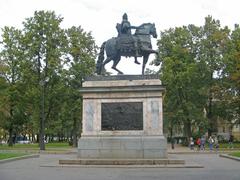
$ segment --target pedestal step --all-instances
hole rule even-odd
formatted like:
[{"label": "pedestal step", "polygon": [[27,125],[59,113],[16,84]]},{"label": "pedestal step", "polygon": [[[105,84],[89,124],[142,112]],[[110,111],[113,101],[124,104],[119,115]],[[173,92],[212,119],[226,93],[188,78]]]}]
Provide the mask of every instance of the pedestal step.
[{"label": "pedestal step", "polygon": [[71,159],[67,160],[59,160],[59,164],[66,165],[181,165],[185,164],[185,160],[177,159]]}]

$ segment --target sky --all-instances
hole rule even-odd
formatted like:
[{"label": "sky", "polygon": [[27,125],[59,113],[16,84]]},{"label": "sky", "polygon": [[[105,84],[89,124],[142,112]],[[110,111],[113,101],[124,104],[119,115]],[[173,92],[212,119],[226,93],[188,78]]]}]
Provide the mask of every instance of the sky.
[{"label": "sky", "polygon": [[[18,28],[22,28],[22,22],[27,18],[32,17],[35,10],[46,10],[55,11],[56,14],[64,18],[62,25],[63,28],[68,28],[72,26],[80,26],[87,32],[91,32],[99,48],[103,42],[113,37],[117,37],[116,23],[120,23],[122,19],[122,15],[126,12],[131,25],[139,26],[143,23],[155,23],[158,34],[167,29],[192,24],[200,26],[204,24],[204,18],[209,15],[216,19],[220,20],[222,26],[227,26],[232,29],[235,24],[240,24],[240,0],[0,0],[0,28],[7,26],[13,26]],[[124,72],[124,74],[141,74],[141,65],[134,64],[133,58],[122,58],[117,68]],[[111,69],[112,62],[106,65],[106,69],[116,75],[116,72]],[[157,40],[152,38],[152,44],[154,49],[157,49]],[[147,68],[158,70],[157,68],[152,66],[147,65]],[[149,62],[154,59],[154,55],[150,55]],[[142,63],[142,59],[140,57],[138,61]]]}]

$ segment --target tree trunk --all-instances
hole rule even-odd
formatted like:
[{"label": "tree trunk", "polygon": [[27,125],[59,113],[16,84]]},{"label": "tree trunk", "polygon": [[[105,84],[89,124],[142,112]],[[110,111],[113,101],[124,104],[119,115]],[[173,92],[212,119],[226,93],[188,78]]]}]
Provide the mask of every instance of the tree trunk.
[{"label": "tree trunk", "polygon": [[209,94],[208,100],[209,99],[207,112],[207,116],[209,125],[208,130],[208,136],[211,136],[214,131],[215,133],[216,129],[216,122],[213,115],[213,100],[214,96],[213,98],[214,93],[212,89],[213,85],[213,71],[210,75],[211,87],[210,85]]},{"label": "tree trunk", "polygon": [[184,133],[186,137],[187,135],[188,140],[191,136],[192,138],[191,124],[189,120],[186,122],[184,122]]},{"label": "tree trunk", "polygon": [[40,123],[39,142],[40,150],[45,150],[45,144],[44,140],[45,136],[45,114],[44,110],[45,112],[45,106],[44,108],[45,102],[45,94],[44,90],[45,91],[44,83],[43,81],[42,90],[41,97],[40,112]]},{"label": "tree trunk", "polygon": [[10,106],[10,121],[9,136],[9,141],[8,145],[11,146],[13,146],[13,142],[14,144],[13,139],[13,107],[14,107],[12,103]]},{"label": "tree trunk", "polygon": [[9,129],[9,137],[8,146],[11,146],[12,148],[13,144],[13,131],[12,127],[10,128]]},{"label": "tree trunk", "polygon": [[73,129],[73,147],[77,147],[77,142],[78,144],[77,139],[77,120],[74,116]]},{"label": "tree trunk", "polygon": [[35,142],[36,138],[35,140],[35,136],[32,132],[32,142]]}]

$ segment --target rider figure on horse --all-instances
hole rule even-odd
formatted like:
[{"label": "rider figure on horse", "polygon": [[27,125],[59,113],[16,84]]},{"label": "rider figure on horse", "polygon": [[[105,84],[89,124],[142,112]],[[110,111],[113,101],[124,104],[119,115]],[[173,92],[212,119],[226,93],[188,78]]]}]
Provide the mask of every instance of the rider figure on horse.
[{"label": "rider figure on horse", "polygon": [[[109,39],[102,43],[98,57],[96,68],[96,73],[100,75],[100,74],[104,73],[104,66],[113,60],[112,68],[119,73],[117,74],[124,74],[116,67],[120,61],[122,56],[129,57],[135,57],[135,63],[139,63],[136,61],[137,57],[142,57],[142,75],[144,75],[146,64],[148,60],[150,54],[154,53],[157,54],[159,52],[152,49],[151,40],[151,35],[153,38],[157,38],[156,28],[154,23],[144,23],[137,27],[131,26],[128,20],[127,14],[124,13],[122,22],[117,24],[118,37],[113,37]],[[131,29],[136,29],[134,35],[131,34]],[[105,53],[106,55],[106,60],[105,57]]]},{"label": "rider figure on horse", "polygon": [[[129,21],[128,22],[128,17],[126,13],[124,13],[122,17],[122,21],[120,25],[118,22],[116,26],[118,33],[118,37],[125,36],[123,35],[132,36],[131,29],[136,29],[139,27],[131,26],[131,25]],[[136,64],[140,64],[137,60],[138,55],[139,57],[138,51],[138,47],[137,40],[133,38],[132,38],[134,43],[135,55],[135,62]]]},{"label": "rider figure on horse", "polygon": [[131,28],[133,28],[128,20],[128,17],[126,13],[125,12],[122,18],[120,33],[123,34],[131,35]]}]

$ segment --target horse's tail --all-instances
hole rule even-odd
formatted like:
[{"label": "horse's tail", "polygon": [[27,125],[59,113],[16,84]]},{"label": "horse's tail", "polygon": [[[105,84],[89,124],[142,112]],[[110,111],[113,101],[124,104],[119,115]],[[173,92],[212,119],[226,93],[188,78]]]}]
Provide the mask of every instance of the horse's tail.
[{"label": "horse's tail", "polygon": [[100,52],[99,53],[97,62],[96,67],[96,72],[99,76],[102,72],[103,68],[104,54],[105,47],[106,41],[104,42],[103,43],[100,48]]}]

